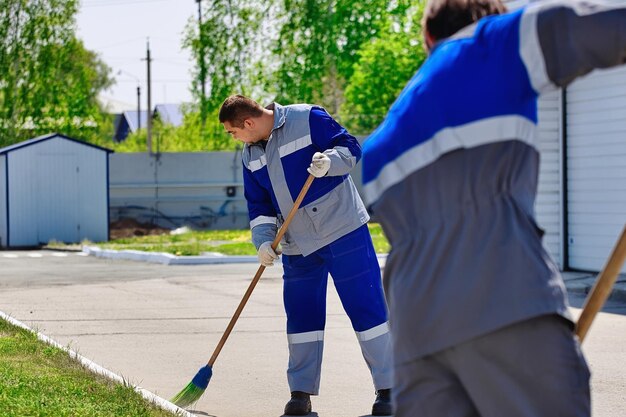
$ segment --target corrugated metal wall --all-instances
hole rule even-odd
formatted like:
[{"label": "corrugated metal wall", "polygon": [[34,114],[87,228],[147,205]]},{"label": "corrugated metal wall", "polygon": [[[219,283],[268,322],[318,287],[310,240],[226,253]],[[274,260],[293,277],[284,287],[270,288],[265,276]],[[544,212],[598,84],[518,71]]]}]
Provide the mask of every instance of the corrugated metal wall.
[{"label": "corrugated metal wall", "polygon": [[[600,270],[606,261],[626,221],[626,68],[621,68],[595,72],[573,83],[567,90],[567,127],[568,231],[569,264],[571,268],[596,271]],[[626,273],[626,266],[622,271]]]},{"label": "corrugated metal wall", "polygon": [[37,176],[37,171],[33,168],[36,163],[35,148],[31,147],[16,150],[7,154],[9,185],[9,227],[10,231],[9,240],[9,246],[30,246],[38,244],[37,222],[38,208],[35,202],[35,197],[38,190],[36,186]]},{"label": "corrugated metal wall", "polygon": [[561,146],[561,92],[559,91],[541,96],[538,109],[539,129],[538,148],[540,152],[540,166],[538,192],[535,207],[537,222],[545,230],[544,245],[552,256],[559,266],[563,267],[562,252],[563,219],[562,212],[562,191]]},{"label": "corrugated metal wall", "polygon": [[108,240],[108,232],[109,228],[108,221],[108,180],[107,175],[108,153],[98,149],[90,147],[80,147],[77,151],[79,172],[78,179],[78,188],[79,192],[78,207],[79,238],[81,241],[85,239],[93,241],[104,241]]},{"label": "corrugated metal wall", "polygon": [[108,152],[58,137],[8,152],[9,174],[9,225],[10,231],[9,246],[30,246],[48,242],[52,239],[67,242],[78,242],[85,238],[96,241],[108,239],[107,209],[106,158]]},{"label": "corrugated metal wall", "polygon": [[150,223],[169,228],[176,228],[184,225],[197,228],[234,229],[247,228],[249,224],[242,180],[241,152],[231,152],[189,153],[165,153],[158,156],[150,156],[144,153],[110,154],[110,214],[112,222],[124,218],[131,218],[143,223]]},{"label": "corrugated metal wall", "polygon": [[0,155],[0,248],[7,246],[7,206],[6,183],[6,155]]}]

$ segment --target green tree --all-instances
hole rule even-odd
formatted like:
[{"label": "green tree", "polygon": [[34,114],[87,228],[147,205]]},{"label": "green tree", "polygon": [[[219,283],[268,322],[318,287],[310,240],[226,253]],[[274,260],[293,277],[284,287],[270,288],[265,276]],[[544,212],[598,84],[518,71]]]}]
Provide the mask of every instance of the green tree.
[{"label": "green tree", "polygon": [[379,36],[365,44],[359,52],[359,57],[345,91],[345,101],[342,106],[340,112],[342,122],[355,134],[366,134],[370,132],[381,123],[389,108],[393,103],[408,81],[414,74],[425,59],[426,55],[421,34],[421,24],[422,8],[420,4],[412,8],[399,20],[390,23]]},{"label": "green tree", "polygon": [[[163,123],[156,119],[153,124],[153,151],[157,153],[168,152],[199,152],[229,150],[234,150],[237,146],[237,142],[230,137],[219,123],[211,121],[218,116],[214,113],[209,114],[203,133],[199,111],[194,111],[185,115],[185,119],[182,125],[177,127]],[[145,152],[147,139],[146,129],[141,129],[130,134],[122,143],[110,143],[106,146],[117,152]],[[205,137],[212,137],[211,141],[207,143]]]},{"label": "green tree", "polygon": [[378,37],[394,15],[403,14],[407,6],[405,1],[365,0],[283,0],[282,23],[273,51],[281,65],[269,81],[269,86],[274,87],[279,100],[287,102],[311,102],[323,104],[331,113],[336,113],[343,101],[343,92],[347,82],[352,76],[361,48],[371,40]]},{"label": "green tree", "polygon": [[75,16],[78,10],[78,0],[1,0],[0,22],[0,147],[42,134],[54,131],[95,142],[103,142],[103,134],[111,134],[112,126],[110,118],[104,114],[97,100],[98,93],[111,85],[110,70],[93,52],[87,50],[75,34]]},{"label": "green tree", "polygon": [[[196,63],[196,68],[193,74],[192,92],[198,103],[204,104],[199,111],[208,113],[219,107],[224,99],[234,91],[250,94],[253,72],[263,40],[261,29],[266,18],[271,1],[239,0],[210,0],[203,2],[202,24],[198,29],[198,23],[192,17],[188,24],[183,46],[189,48]],[[206,82],[206,97],[202,98],[202,79],[204,75]]]},{"label": "green tree", "polygon": [[[186,118],[184,127],[177,129],[181,138],[188,137],[191,141],[196,134],[200,139],[199,144],[188,146],[195,150],[217,150],[234,148],[235,144],[224,132],[217,119],[217,113],[221,104],[227,96],[238,93],[256,97],[260,91],[259,85],[262,57],[267,56],[268,40],[263,34],[266,25],[272,20],[273,0],[204,0],[201,25],[191,17],[187,26],[183,46],[190,50],[197,67],[192,72],[193,79],[191,90],[198,108],[190,111]],[[205,80],[205,97],[202,93],[202,80]]]},{"label": "green tree", "polygon": [[[212,0],[205,7],[200,32],[196,21],[190,20],[184,45],[190,49],[197,63],[192,90],[200,109],[200,117],[189,118],[190,123],[205,119],[205,129],[194,128],[206,143],[205,149],[222,149],[233,144],[215,132],[221,131],[221,126],[212,126],[216,113],[224,98],[233,93],[243,93],[263,102],[271,98],[284,103],[307,102],[324,105],[333,115],[342,115],[344,123],[360,132],[366,132],[378,124],[401,89],[420,64],[425,55],[421,47],[419,22],[421,6],[409,0],[231,0],[227,2]],[[200,79],[206,75],[208,92],[206,100],[202,100]]]}]

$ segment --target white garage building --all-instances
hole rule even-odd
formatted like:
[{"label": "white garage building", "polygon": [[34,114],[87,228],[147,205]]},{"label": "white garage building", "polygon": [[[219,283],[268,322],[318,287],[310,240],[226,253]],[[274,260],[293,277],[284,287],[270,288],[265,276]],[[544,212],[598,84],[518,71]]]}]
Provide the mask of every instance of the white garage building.
[{"label": "white garage building", "polygon": [[0,248],[30,247],[45,244],[52,240],[69,243],[76,243],[86,239],[93,241],[107,241],[109,234],[108,207],[108,156],[111,151],[59,134],[50,134],[0,149]]}]

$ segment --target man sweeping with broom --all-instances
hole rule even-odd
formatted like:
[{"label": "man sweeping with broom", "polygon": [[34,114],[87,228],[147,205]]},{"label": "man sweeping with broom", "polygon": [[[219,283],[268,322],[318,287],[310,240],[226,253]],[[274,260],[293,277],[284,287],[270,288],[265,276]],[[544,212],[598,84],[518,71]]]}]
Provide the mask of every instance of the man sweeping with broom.
[{"label": "man sweeping with broom", "polygon": [[424,37],[430,56],[392,106],[385,121],[364,144],[363,164],[365,197],[392,244],[384,278],[394,349],[394,397],[397,417],[586,417],[590,415],[589,371],[572,330],[564,286],[558,269],[541,244],[543,231],[535,224],[534,210],[539,162],[537,144],[537,100],[540,93],[562,87],[595,68],[612,67],[626,62],[626,9],[593,2],[538,2],[508,14],[499,0],[429,0],[424,13]]},{"label": "man sweeping with broom", "polygon": [[303,104],[286,106],[275,103],[266,108],[246,97],[238,95],[227,98],[220,109],[219,120],[235,139],[244,142],[243,157],[243,171],[245,194],[248,205],[252,238],[262,265],[271,266],[281,252],[272,249],[272,241],[309,174],[316,177],[285,233],[282,242],[284,281],[283,301],[287,315],[287,335],[289,347],[288,381],[292,396],[285,408],[286,415],[305,415],[311,412],[310,396],[319,392],[325,321],[326,296],[328,273],[332,276],[343,306],[350,318],[366,362],[371,372],[377,396],[372,409],[372,415],[392,415],[390,389],[392,384],[390,346],[386,309],[377,259],[366,223],[369,217],[349,174],[360,158],[361,148],[357,141],[322,108]]}]

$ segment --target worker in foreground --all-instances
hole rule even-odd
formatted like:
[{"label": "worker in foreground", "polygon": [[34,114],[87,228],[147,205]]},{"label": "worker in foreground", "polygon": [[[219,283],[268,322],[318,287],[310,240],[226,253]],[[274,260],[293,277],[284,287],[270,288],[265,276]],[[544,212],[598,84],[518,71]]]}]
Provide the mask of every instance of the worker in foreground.
[{"label": "worker in foreground", "polygon": [[236,95],[226,99],[220,110],[219,119],[228,133],[244,144],[242,161],[245,195],[248,205],[252,238],[262,264],[270,267],[280,254],[271,249],[272,241],[310,173],[316,178],[281,241],[284,276],[283,299],[287,317],[287,336],[289,348],[288,382],[292,396],[284,410],[286,415],[305,415],[311,412],[310,396],[319,394],[324,335],[327,285],[329,272],[344,308],[350,319],[373,379],[376,395],[372,415],[391,415],[391,347],[380,270],[367,224],[369,216],[349,174],[361,157],[361,148],[357,141],[322,108],[303,104],[284,106],[274,103],[265,109],[247,97]]},{"label": "worker in foreground", "polygon": [[577,417],[590,416],[589,370],[575,338],[563,282],[556,265],[542,245],[543,232],[533,219],[539,164],[537,120],[538,94],[562,87],[594,69],[620,65],[626,60],[626,8],[593,2],[538,2],[508,14],[499,0],[430,0],[425,7],[423,25],[424,41],[430,55],[399,96],[383,122],[363,146],[363,175],[365,199],[376,221],[380,221],[392,247],[386,265],[383,280],[389,308],[394,354],[394,401],[396,417]]}]

